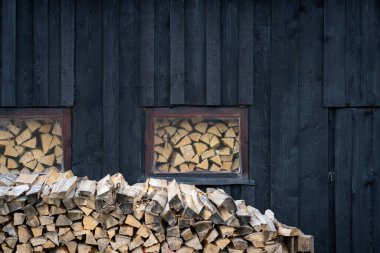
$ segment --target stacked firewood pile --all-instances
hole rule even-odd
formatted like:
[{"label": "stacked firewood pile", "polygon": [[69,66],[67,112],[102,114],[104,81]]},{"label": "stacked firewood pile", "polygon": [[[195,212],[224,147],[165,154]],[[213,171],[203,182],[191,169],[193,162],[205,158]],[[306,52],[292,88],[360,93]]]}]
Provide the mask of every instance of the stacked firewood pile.
[{"label": "stacked firewood pile", "polygon": [[71,253],[108,252],[230,252],[236,253],[243,252],[259,253],[270,252],[289,252],[281,238],[285,236],[302,235],[299,229],[281,224],[275,218],[273,213],[268,209],[263,215],[255,208],[246,204],[243,200],[234,200],[221,189],[207,189],[206,193],[191,185],[179,184],[174,180],[170,182],[158,179],[149,179],[144,183],[129,185],[120,174],[108,175],[98,182],[84,178],[78,178],[70,172],[60,173],[53,170],[47,175],[27,174],[0,174],[0,237],[1,251],[6,253],[11,252],[25,253],[30,252],[67,252]]},{"label": "stacked firewood pile", "polygon": [[239,158],[240,141],[239,136],[239,123],[238,119],[215,120],[195,118],[187,119],[175,118],[173,119],[158,119],[155,123],[154,149],[155,153],[155,166],[159,172],[165,172],[174,173],[179,172],[183,173],[195,171],[200,172],[239,172],[240,167]]},{"label": "stacked firewood pile", "polygon": [[18,119],[6,120],[2,119],[0,122],[0,173],[16,172],[27,173],[31,172],[40,173],[50,169],[52,167],[60,169],[62,166],[63,155],[62,144],[62,131],[60,122],[49,120],[28,119],[24,120]]}]

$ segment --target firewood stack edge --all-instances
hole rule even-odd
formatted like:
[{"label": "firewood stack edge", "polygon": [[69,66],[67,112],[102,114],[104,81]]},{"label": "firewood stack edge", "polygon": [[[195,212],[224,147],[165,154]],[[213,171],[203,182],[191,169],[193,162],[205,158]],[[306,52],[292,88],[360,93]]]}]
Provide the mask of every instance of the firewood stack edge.
[{"label": "firewood stack edge", "polygon": [[22,253],[33,252],[66,252],[70,253],[111,252],[131,252],[135,253],[150,252],[225,252],[238,253],[242,252],[257,253],[269,252],[273,253],[290,252],[285,243],[284,237],[304,236],[299,229],[282,224],[276,220],[272,211],[268,210],[263,214],[253,207],[248,205],[242,200],[234,200],[221,189],[207,189],[206,193],[192,185],[179,184],[174,180],[170,182],[165,180],[151,178],[144,183],[128,185],[121,174],[108,175],[99,181],[76,177],[71,171],[61,173],[54,170],[45,175],[31,174],[0,174],[0,235],[1,253],[16,252]]}]

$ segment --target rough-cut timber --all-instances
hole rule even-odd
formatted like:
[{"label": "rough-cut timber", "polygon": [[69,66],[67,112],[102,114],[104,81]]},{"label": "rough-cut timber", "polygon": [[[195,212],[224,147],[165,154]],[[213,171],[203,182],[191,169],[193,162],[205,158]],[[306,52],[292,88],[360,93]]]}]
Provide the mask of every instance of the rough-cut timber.
[{"label": "rough-cut timber", "polygon": [[296,246],[306,252],[313,250],[313,237],[303,235],[299,229],[282,224],[276,220],[272,211],[268,210],[263,214],[253,207],[245,204],[243,200],[235,200],[221,189],[207,189],[207,194],[192,185],[179,184],[175,181],[170,182],[158,179],[149,179],[144,183],[129,185],[120,174],[108,175],[98,182],[74,176],[72,172],[59,173],[52,171],[47,175],[21,175],[17,177],[5,174],[1,176],[0,197],[0,245],[2,252],[66,252],[70,253],[97,252],[178,252],[262,252],[275,253],[289,252],[283,241],[285,236],[288,242],[296,241]]}]

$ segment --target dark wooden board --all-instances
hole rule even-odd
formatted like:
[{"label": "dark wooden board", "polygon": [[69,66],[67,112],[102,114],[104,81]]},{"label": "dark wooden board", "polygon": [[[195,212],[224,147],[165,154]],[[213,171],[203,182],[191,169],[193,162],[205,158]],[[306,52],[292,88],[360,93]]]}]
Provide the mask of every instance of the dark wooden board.
[{"label": "dark wooden board", "polygon": [[166,106],[170,105],[170,25],[170,1],[164,0],[157,0],[155,9],[155,19],[154,26],[155,24],[154,51],[154,69],[155,67],[154,76],[154,93],[155,97],[154,98],[155,106]]},{"label": "dark wooden board", "polygon": [[74,73],[74,67],[75,65],[74,60],[75,34],[75,0],[61,0],[61,65],[61,105],[66,106],[74,106],[74,84],[75,80]]},{"label": "dark wooden board", "polygon": [[323,6],[317,2],[312,0],[303,0],[299,2],[303,9],[300,16],[299,53],[299,72],[298,76],[299,84],[299,107],[298,111],[299,119],[298,127],[299,143],[298,160],[299,174],[299,226],[303,228],[303,233],[315,235],[315,252],[328,252],[329,226],[328,222],[321,224],[320,220],[328,220],[328,181],[326,180],[328,172],[328,153],[326,148],[328,145],[328,109],[321,106],[321,99],[323,94],[322,87],[323,65]]},{"label": "dark wooden board", "polygon": [[347,222],[352,220],[352,201],[351,197],[352,191],[352,161],[353,151],[352,147],[353,137],[353,121],[351,112],[348,110],[341,110],[337,112],[335,122],[335,169],[336,174],[335,191],[335,220],[336,234],[335,236],[336,252],[351,252],[351,241],[346,238],[352,238],[352,229],[351,222]]},{"label": "dark wooden board", "polygon": [[185,100],[186,104],[195,105],[200,105],[205,104],[206,92],[205,55],[205,41],[206,37],[205,30],[205,9],[206,1],[198,0],[186,0],[185,3],[185,73]]},{"label": "dark wooden board", "polygon": [[272,166],[271,177],[271,187],[272,193],[271,206],[278,219],[288,224],[298,225],[299,211],[299,171],[298,167],[299,147],[298,129],[299,119],[298,115],[299,99],[298,88],[299,90],[298,75],[299,64],[298,59],[298,45],[299,27],[298,2],[282,1],[272,1],[272,21],[271,72],[276,74],[271,76],[271,162]]},{"label": "dark wooden board", "polygon": [[380,109],[374,110],[373,127],[373,133],[372,137],[373,143],[373,148],[372,152],[373,156],[372,178],[373,181],[371,183],[373,190],[373,211],[372,209],[373,217],[372,224],[373,234],[371,238],[373,243],[372,248],[377,250],[380,246],[380,241],[374,239],[380,237],[380,219],[379,215],[377,215],[380,211],[380,184],[378,183],[380,180],[380,156],[375,154],[380,154]]},{"label": "dark wooden board", "polygon": [[103,155],[102,168],[108,172],[106,173],[116,173],[119,169],[119,131],[119,80],[119,1],[115,0],[108,1],[103,1],[103,99],[103,110]]},{"label": "dark wooden board", "polygon": [[185,104],[185,37],[184,30],[185,26],[184,5],[184,0],[170,0],[170,104]]},{"label": "dark wooden board", "polygon": [[154,49],[155,33],[154,29],[155,11],[155,2],[152,0],[141,0],[140,3],[140,36],[139,43],[141,46],[139,47],[140,57],[140,86],[141,106],[154,106],[154,73],[155,69],[154,60],[155,53]]},{"label": "dark wooden board", "polygon": [[139,106],[140,101],[139,88],[137,84],[139,79],[139,72],[138,65],[134,63],[137,62],[139,57],[138,53],[139,43],[138,44],[139,33],[138,29],[139,25],[139,17],[138,12],[139,4],[139,0],[130,0],[120,2],[120,73],[120,124],[121,128],[120,135],[120,170],[125,176],[128,181],[132,183],[138,181],[142,175],[142,163],[143,133],[142,112]]},{"label": "dark wooden board", "polygon": [[48,43],[49,47],[48,56],[48,106],[61,106],[61,33],[61,0],[50,0],[48,3]]},{"label": "dark wooden board", "polygon": [[103,105],[98,102],[103,100],[103,91],[102,44],[103,40],[102,36],[103,28],[102,1],[82,0],[76,2],[76,32],[75,36],[76,40],[76,52],[75,56],[76,62],[75,70],[76,90],[76,101],[73,113],[73,169],[76,174],[81,175],[86,175],[90,178],[98,179],[102,177],[103,173],[103,143],[102,139],[103,133]]},{"label": "dark wooden board", "polygon": [[221,105],[221,42],[220,44],[221,36],[221,4],[219,0],[210,0],[206,2],[206,18],[205,23],[206,35],[206,105]]},{"label": "dark wooden board", "polygon": [[1,69],[1,106],[16,106],[16,1],[10,0],[2,0],[2,34],[3,34],[1,42],[1,62],[2,60]]},{"label": "dark wooden board", "polygon": [[[34,91],[33,87],[34,73],[34,66],[33,68],[34,61],[33,30],[33,17],[32,0],[20,0],[16,6],[17,11],[16,20],[17,18],[16,41],[16,48],[17,52],[16,57],[16,66],[17,70],[16,81],[16,86],[17,106],[22,107],[29,106],[33,106],[33,99]],[[25,41],[29,41],[31,43],[25,43]]]},{"label": "dark wooden board", "polygon": [[49,101],[49,62],[48,49],[49,45],[48,32],[48,18],[48,0],[33,0],[34,30],[34,39],[34,99],[33,106],[47,106]]}]

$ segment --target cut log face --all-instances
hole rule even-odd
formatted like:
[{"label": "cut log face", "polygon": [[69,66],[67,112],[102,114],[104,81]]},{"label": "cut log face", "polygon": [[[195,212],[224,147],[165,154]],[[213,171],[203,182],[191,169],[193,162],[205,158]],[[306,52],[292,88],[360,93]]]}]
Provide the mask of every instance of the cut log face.
[{"label": "cut log face", "polygon": [[17,172],[28,173],[33,172],[40,173],[47,172],[52,167],[62,170],[63,156],[62,135],[61,124],[59,121],[46,119],[7,119],[0,122],[2,126],[2,130],[0,130],[0,166],[1,172]]},{"label": "cut log face", "polygon": [[224,120],[220,119],[198,118],[169,118],[156,118],[154,125],[155,126],[153,143],[154,155],[155,172],[168,173],[200,173],[204,172],[223,173],[240,173],[240,150],[239,123],[238,119],[228,119]]}]

